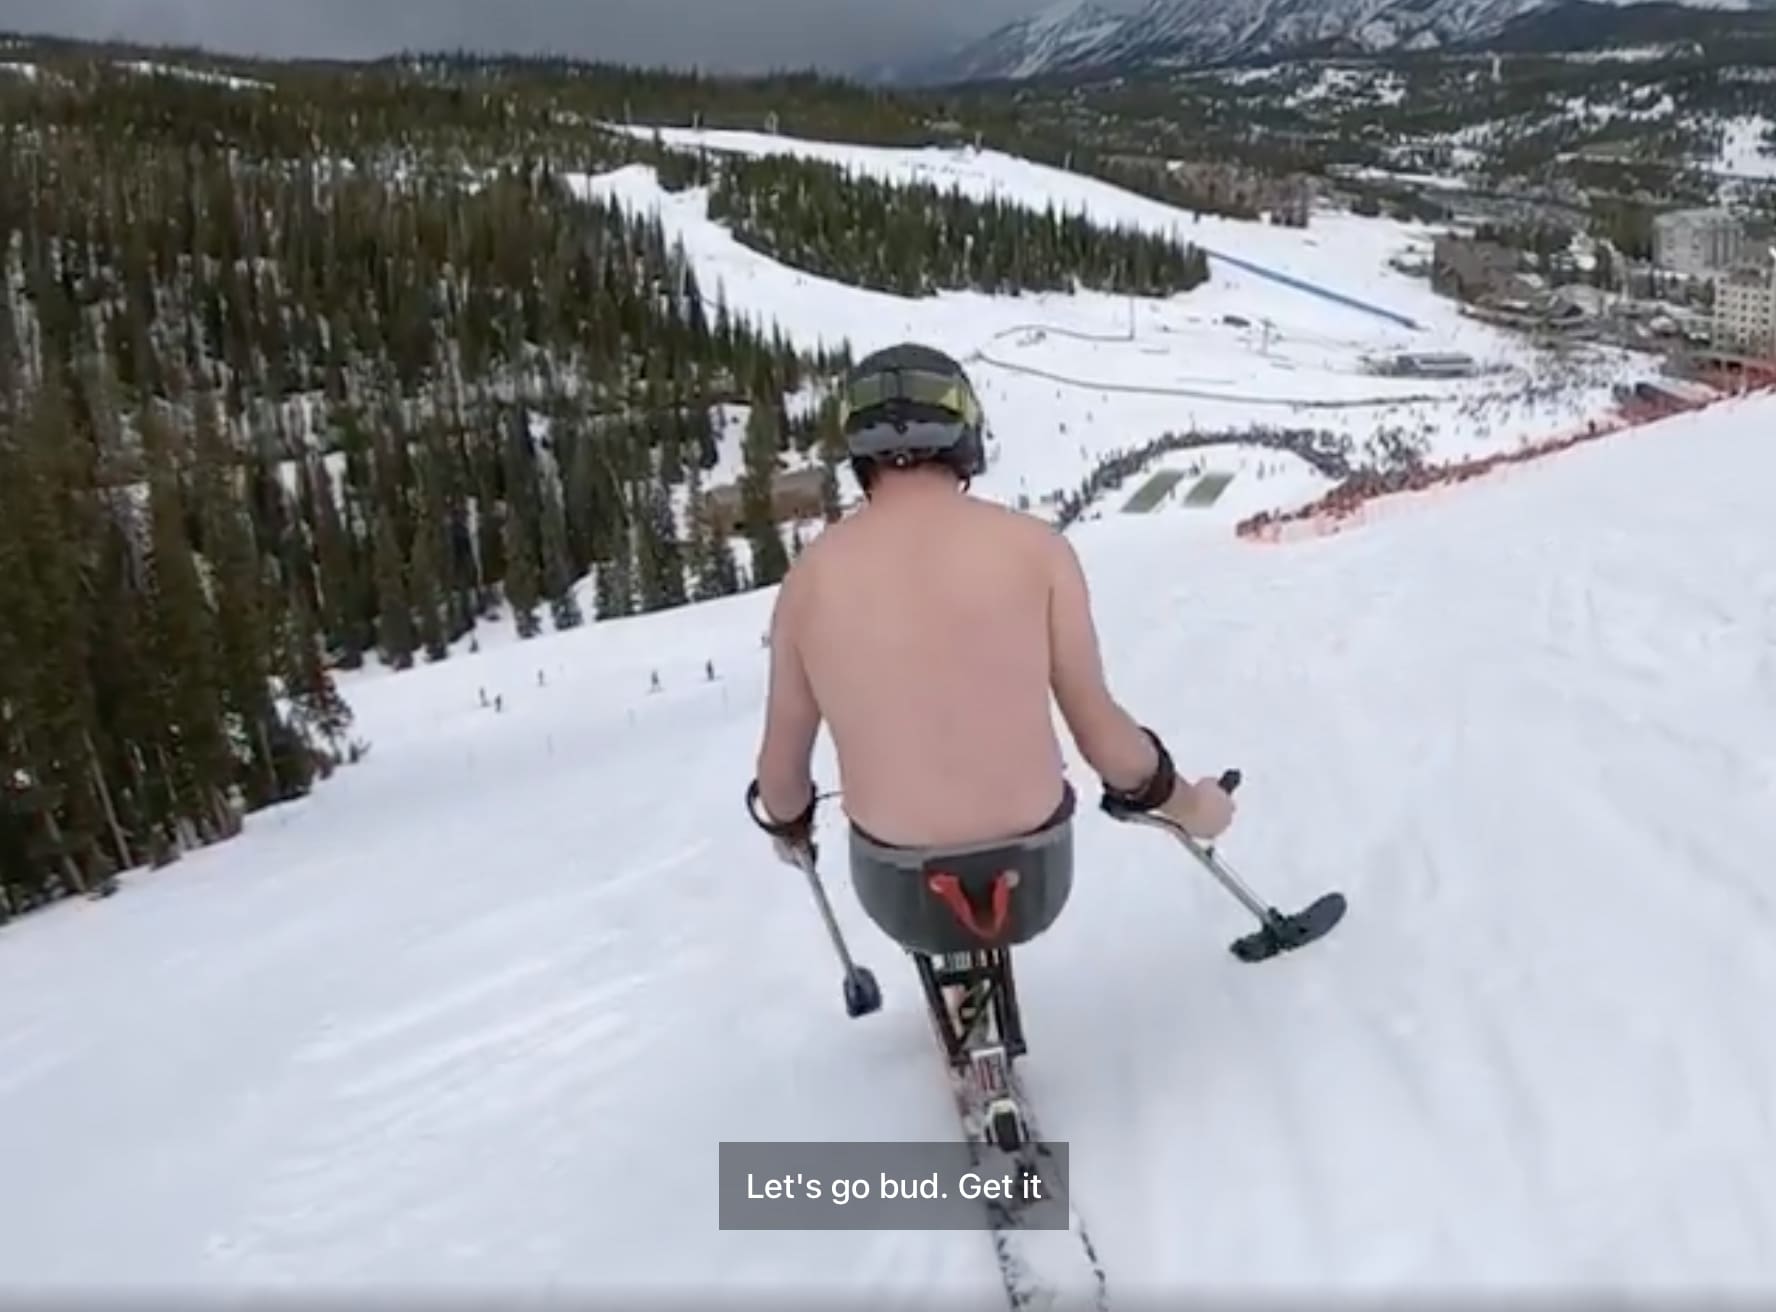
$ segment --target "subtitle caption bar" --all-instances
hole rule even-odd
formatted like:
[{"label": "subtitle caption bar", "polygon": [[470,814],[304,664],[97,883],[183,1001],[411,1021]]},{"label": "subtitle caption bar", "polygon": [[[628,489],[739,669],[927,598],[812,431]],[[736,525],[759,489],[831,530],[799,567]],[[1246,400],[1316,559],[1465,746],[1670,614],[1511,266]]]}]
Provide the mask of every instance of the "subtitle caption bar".
[{"label": "subtitle caption bar", "polygon": [[1020,1230],[1067,1230],[1068,1144],[1043,1143],[1035,1170],[994,1151],[975,1164],[966,1145],[957,1141],[937,1142],[722,1142],[719,1146],[719,1209],[721,1230],[987,1230],[993,1223],[989,1210],[1014,1212]]}]

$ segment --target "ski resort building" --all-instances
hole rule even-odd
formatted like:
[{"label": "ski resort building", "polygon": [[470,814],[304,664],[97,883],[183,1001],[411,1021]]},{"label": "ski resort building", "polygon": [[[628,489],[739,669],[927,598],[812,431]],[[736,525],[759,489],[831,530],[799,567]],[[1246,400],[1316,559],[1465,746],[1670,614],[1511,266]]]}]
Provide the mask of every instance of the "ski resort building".
[{"label": "ski resort building", "polygon": [[1275,223],[1295,227],[1308,227],[1316,193],[1313,177],[1300,173],[1278,174],[1226,161],[1186,159],[1162,159],[1143,155],[1123,154],[1109,156],[1111,166],[1130,173],[1160,174],[1200,196],[1212,212],[1269,213]]},{"label": "ski resort building", "polygon": [[[822,489],[824,472],[820,466],[779,473],[774,477],[771,494],[773,519],[778,523],[822,518],[823,509]],[[702,500],[702,509],[711,525],[718,530],[731,534],[740,532],[744,521],[743,500],[740,484],[724,485],[708,490]]]},{"label": "ski resort building", "polygon": [[1372,371],[1387,376],[1436,378],[1459,378],[1475,376],[1480,370],[1473,356],[1463,353],[1401,353],[1370,361]]},{"label": "ski resort building", "polygon": [[1662,268],[1678,273],[1701,277],[1731,269],[1744,257],[1747,239],[1744,225],[1728,211],[1717,209],[1688,209],[1656,215],[1653,222],[1655,262]]},{"label": "ski resort building", "polygon": [[1515,249],[1496,243],[1448,236],[1435,239],[1430,277],[1433,289],[1444,295],[1471,302],[1476,302],[1523,295],[1528,288],[1521,275],[1522,255]]},{"label": "ski resort building", "polygon": [[1713,326],[1714,344],[1717,348],[1741,352],[1754,357],[1776,357],[1776,261],[1763,266],[1742,268],[1716,282]]}]

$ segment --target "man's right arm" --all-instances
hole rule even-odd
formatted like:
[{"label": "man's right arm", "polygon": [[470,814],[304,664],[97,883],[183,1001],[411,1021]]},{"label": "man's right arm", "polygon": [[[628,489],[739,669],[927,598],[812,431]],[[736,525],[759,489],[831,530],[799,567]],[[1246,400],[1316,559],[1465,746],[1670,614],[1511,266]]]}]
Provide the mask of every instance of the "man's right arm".
[{"label": "man's right arm", "polygon": [[1051,573],[1049,620],[1052,659],[1051,682],[1059,708],[1082,755],[1107,786],[1119,792],[1136,792],[1152,778],[1159,765],[1158,752],[1139,724],[1115,701],[1108,688],[1084,573],[1071,544],[1057,533],[1051,536]]}]

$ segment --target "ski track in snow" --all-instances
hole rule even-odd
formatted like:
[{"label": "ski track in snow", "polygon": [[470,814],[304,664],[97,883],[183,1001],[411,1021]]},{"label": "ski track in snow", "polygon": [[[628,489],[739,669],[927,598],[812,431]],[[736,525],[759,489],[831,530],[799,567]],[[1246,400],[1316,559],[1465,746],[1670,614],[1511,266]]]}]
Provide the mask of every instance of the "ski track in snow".
[{"label": "ski track in snow", "polygon": [[[1767,1038],[1776,985],[1769,855],[1776,847],[1776,538],[1766,527],[1776,401],[1741,401],[1562,457],[1339,538],[1265,549],[1205,538],[1164,517],[1121,517],[1080,528],[1116,690],[1202,774],[1238,763],[1249,779],[1226,853],[1264,895],[1289,908],[1339,886],[1353,901],[1337,933],[1297,956],[1245,967],[1226,953],[1242,914],[1169,843],[1082,811],[1074,901],[1054,931],[1019,954],[1030,1050],[1023,1075],[1047,1132],[1071,1142],[1075,1197],[1109,1273],[1112,1307],[1183,1294],[1776,1289],[1776,1049]],[[832,814],[824,832],[837,913],[888,991],[884,1012],[862,1023],[842,1017],[836,968],[799,876],[775,864],[740,803],[763,710],[765,594],[345,681],[374,751],[300,804],[252,816],[241,839],[127,881],[115,899],[65,904],[0,929],[0,1272],[20,1287],[138,1293],[192,1289],[587,1290],[638,1303],[666,1296],[916,1307],[935,1297],[1000,1297],[985,1234],[721,1233],[715,1222],[715,1147],[721,1139],[949,1139],[956,1123],[910,966],[855,907]]]}]

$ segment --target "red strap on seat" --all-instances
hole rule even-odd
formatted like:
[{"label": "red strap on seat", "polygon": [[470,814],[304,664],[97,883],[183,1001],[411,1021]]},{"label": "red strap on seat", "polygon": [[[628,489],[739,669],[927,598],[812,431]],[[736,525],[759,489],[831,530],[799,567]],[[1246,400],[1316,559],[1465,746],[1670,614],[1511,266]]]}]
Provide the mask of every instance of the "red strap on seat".
[{"label": "red strap on seat", "polygon": [[994,876],[991,891],[991,922],[983,928],[978,921],[975,910],[965,895],[958,877],[948,873],[932,873],[928,878],[928,889],[942,899],[961,924],[978,938],[989,943],[996,941],[1004,932],[1010,909],[1010,895],[1016,880],[1015,871],[1002,871]]}]

